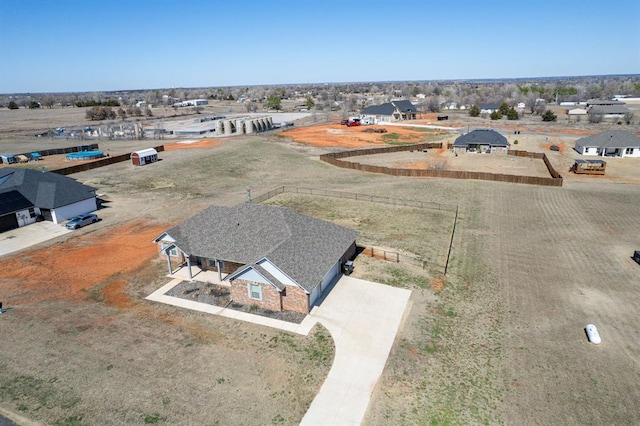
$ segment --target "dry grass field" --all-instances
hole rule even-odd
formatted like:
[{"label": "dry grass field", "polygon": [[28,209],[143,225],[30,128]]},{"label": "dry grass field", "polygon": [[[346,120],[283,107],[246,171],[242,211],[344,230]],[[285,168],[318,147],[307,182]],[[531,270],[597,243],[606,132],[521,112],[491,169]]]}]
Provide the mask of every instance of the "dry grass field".
[{"label": "dry grass field", "polygon": [[[0,277],[0,297],[10,309],[0,317],[0,408],[46,424],[297,424],[329,370],[333,353],[331,340],[321,327],[305,338],[261,327],[148,302],[142,299],[165,282],[165,264],[154,257],[153,234],[214,203],[231,205],[245,200],[247,186],[256,195],[283,184],[459,205],[459,215],[447,277],[438,267],[424,268],[362,256],[356,258],[356,276],[414,290],[411,305],[371,403],[365,425],[460,424],[640,424],[640,342],[636,318],[640,307],[640,267],[629,258],[640,245],[640,159],[621,159],[611,165],[612,176],[588,179],[566,176],[564,187],[556,188],[477,181],[399,178],[340,169],[318,161],[317,156],[327,149],[273,135],[240,137],[163,152],[161,162],[141,168],[121,163],[71,176],[98,189],[107,201],[98,224],[3,259]],[[365,242],[418,254],[440,266],[450,238],[451,216],[424,210],[337,199],[284,194],[268,201],[357,229]],[[518,149],[544,150],[547,143],[563,142],[566,149],[549,157],[560,164],[571,162],[574,135],[531,133],[518,135]],[[583,328],[590,322],[597,325],[604,342],[598,347],[587,342]],[[2,140],[0,149],[15,143]]]}]

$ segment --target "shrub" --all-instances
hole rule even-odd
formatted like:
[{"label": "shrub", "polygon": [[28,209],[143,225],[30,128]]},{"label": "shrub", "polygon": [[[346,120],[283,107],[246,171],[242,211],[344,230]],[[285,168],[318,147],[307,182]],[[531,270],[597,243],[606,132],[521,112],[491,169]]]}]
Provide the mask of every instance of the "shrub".
[{"label": "shrub", "polygon": [[549,122],[553,122],[557,121],[557,117],[555,113],[554,114],[552,110],[547,110],[542,116],[542,121]]}]

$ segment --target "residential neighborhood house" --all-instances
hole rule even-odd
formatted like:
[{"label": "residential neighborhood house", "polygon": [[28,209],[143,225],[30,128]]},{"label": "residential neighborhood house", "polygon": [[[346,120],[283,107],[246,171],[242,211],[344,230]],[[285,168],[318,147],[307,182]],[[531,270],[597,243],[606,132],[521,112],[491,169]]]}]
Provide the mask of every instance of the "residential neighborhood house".
[{"label": "residential neighborhood house", "polygon": [[33,223],[40,219],[59,223],[77,215],[94,211],[97,207],[95,188],[83,184],[69,177],[50,172],[45,172],[29,169],[8,167],[0,169],[0,233]]},{"label": "residential neighborhood house", "polygon": [[481,103],[483,104],[478,104],[478,106],[480,110],[480,114],[483,115],[490,114],[494,112],[499,110],[500,106],[499,104],[491,103]]},{"label": "residential neighborhood house", "polygon": [[468,152],[473,153],[486,153],[507,154],[510,144],[504,136],[494,130],[488,129],[477,129],[459,137],[454,141],[453,150],[456,155],[459,154]]},{"label": "residential neighborhood house", "polygon": [[167,260],[170,273],[175,265],[186,265],[190,277],[194,277],[192,269],[217,271],[219,280],[229,281],[231,288],[231,298],[235,303],[254,305],[274,311],[293,311],[307,314],[316,302],[327,293],[335,279],[340,276],[344,263],[355,255],[357,231],[300,214],[282,207],[249,203],[244,203],[233,207],[211,206],[177,226],[166,231],[153,241],[158,244],[160,256]]},{"label": "residential neighborhood house", "polygon": [[627,131],[606,131],[601,133],[580,138],[575,143],[574,149],[579,153],[583,155],[589,155],[607,157],[640,157],[640,139],[632,133]]},{"label": "residential neighborhood house", "polygon": [[417,109],[409,100],[397,100],[379,105],[374,105],[364,108],[361,113],[362,118],[373,120],[374,123],[383,122],[389,122],[409,120],[415,120],[417,116]]}]

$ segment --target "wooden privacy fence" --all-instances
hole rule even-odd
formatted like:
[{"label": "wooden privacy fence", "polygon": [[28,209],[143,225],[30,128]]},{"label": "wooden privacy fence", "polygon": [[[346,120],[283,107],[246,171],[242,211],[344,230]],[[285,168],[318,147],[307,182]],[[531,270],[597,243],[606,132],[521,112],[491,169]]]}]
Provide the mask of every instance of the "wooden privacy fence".
[{"label": "wooden privacy fence", "polygon": [[552,177],[521,176],[517,175],[466,171],[440,170],[427,170],[396,168],[363,164],[355,162],[341,160],[340,158],[405,151],[410,151],[442,147],[442,143],[425,143],[420,144],[355,150],[324,154],[320,156],[320,160],[338,167],[368,172],[407,177],[433,177],[459,179],[469,179],[508,182],[548,186],[562,186],[563,182],[562,176],[555,170],[544,153],[534,153],[523,151],[509,150],[507,155],[542,159]]},{"label": "wooden privacy fence", "polygon": [[[132,153],[122,154],[122,155],[106,157],[98,160],[54,170],[52,172],[63,175],[68,175],[85,171],[121,162],[130,160],[131,154]],[[161,145],[153,148],[158,152],[164,151],[164,147],[165,146]]]},{"label": "wooden privacy fence", "polygon": [[387,204],[427,209],[448,211],[453,212],[457,209],[457,205],[444,204],[412,200],[400,199],[388,197],[370,195],[337,191],[290,186],[282,186],[260,195],[252,198],[252,202],[259,203],[263,202],[279,194],[285,193],[292,193],[330,197]]},{"label": "wooden privacy fence", "polygon": [[66,154],[70,153],[79,152],[83,150],[95,150],[99,149],[98,144],[89,144],[77,146],[61,148],[48,149],[35,151],[31,151],[27,153],[19,154],[17,155],[23,155],[27,156],[33,153],[37,153],[41,156],[46,156]]}]

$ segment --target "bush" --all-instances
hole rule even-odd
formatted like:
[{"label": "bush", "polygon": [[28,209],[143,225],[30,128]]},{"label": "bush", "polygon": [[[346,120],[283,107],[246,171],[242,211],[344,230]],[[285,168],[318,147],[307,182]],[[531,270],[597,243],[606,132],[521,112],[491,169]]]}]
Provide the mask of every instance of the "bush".
[{"label": "bush", "polygon": [[470,109],[469,111],[469,115],[472,117],[478,117],[480,114],[480,109],[477,105],[473,105]]},{"label": "bush", "polygon": [[490,119],[493,120],[498,120],[502,118],[502,114],[498,109],[497,111],[493,111],[490,115]]},{"label": "bush", "polygon": [[15,101],[10,101],[8,104],[8,109],[19,109],[19,107]]},{"label": "bush", "polygon": [[547,110],[542,116],[542,121],[549,122],[553,122],[557,121],[557,117],[555,113],[554,114],[552,110]]},{"label": "bush", "polygon": [[109,119],[116,119],[116,113],[113,109],[109,107],[99,106],[95,106],[86,111],[86,118],[90,120],[95,121]]},{"label": "bush", "polygon": [[39,103],[36,101],[30,101],[29,105],[28,106],[29,109],[36,109],[40,108],[40,103]]},{"label": "bush", "polygon": [[508,120],[517,120],[519,119],[519,115],[517,111],[516,111],[514,107],[511,107],[508,111],[506,115]]}]

